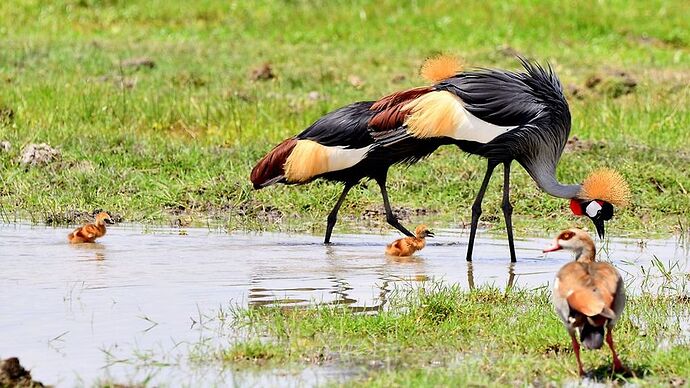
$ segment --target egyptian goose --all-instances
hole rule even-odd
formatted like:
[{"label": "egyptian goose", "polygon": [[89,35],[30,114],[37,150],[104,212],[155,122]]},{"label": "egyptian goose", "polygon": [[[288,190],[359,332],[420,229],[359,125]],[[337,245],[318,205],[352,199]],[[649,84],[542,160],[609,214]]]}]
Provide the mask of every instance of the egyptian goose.
[{"label": "egyptian goose", "polygon": [[109,214],[105,212],[101,212],[96,215],[96,221],[92,224],[88,224],[76,229],[67,236],[70,243],[92,243],[96,239],[106,234],[106,224],[114,224]]},{"label": "egyptian goose", "polygon": [[415,230],[415,237],[407,237],[396,240],[386,247],[386,252],[388,255],[401,257],[410,256],[415,252],[424,248],[426,244],[425,239],[427,237],[433,237],[435,234],[428,230],[427,225],[418,225]]},{"label": "egyptian goose", "polygon": [[553,292],[553,303],[557,312],[571,337],[572,344],[577,360],[580,375],[584,375],[580,354],[580,345],[576,337],[576,331],[579,335],[580,341],[587,349],[599,349],[603,345],[605,328],[606,332],[605,340],[612,352],[614,372],[623,372],[624,368],[615,350],[612,335],[612,330],[624,308],[626,299],[623,281],[619,273],[610,263],[595,262],[595,245],[590,235],[576,227],[561,232],[555,239],[552,246],[543,251],[551,252],[563,249],[573,251],[575,255],[575,261],[564,265],[556,275]]}]

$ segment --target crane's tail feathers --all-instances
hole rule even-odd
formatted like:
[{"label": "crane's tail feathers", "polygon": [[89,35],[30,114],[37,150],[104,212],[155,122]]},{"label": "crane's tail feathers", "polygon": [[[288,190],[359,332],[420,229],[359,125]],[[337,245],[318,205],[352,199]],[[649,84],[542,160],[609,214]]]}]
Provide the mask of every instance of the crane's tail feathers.
[{"label": "crane's tail feathers", "polygon": [[297,143],[297,140],[291,138],[285,140],[275,147],[258,162],[251,172],[250,179],[255,189],[259,189],[284,180],[285,169],[284,165]]},{"label": "crane's tail feathers", "polygon": [[596,326],[592,325],[587,321],[580,331],[580,342],[588,349],[598,349],[602,347],[604,338],[604,326]]}]

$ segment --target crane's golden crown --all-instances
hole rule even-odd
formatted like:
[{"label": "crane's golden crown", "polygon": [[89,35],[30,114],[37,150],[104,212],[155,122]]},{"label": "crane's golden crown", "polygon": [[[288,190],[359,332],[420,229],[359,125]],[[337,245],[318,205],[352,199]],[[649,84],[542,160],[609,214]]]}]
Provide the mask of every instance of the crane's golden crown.
[{"label": "crane's golden crown", "polygon": [[420,75],[429,82],[435,83],[454,76],[462,70],[463,66],[460,60],[454,56],[446,55],[439,55],[429,58],[425,61],[420,70]]},{"label": "crane's golden crown", "polygon": [[602,168],[591,173],[585,180],[582,185],[580,196],[582,199],[593,200],[597,199],[605,201],[619,207],[624,207],[629,203],[631,196],[630,190],[628,185],[624,178],[616,170],[609,168]]}]

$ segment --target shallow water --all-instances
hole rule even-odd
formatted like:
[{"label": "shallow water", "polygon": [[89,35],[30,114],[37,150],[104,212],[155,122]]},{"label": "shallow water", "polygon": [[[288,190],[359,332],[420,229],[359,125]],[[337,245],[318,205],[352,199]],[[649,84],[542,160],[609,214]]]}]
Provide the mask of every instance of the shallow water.
[{"label": "shallow water", "polygon": [[[475,249],[475,262],[469,266],[464,259],[467,232],[463,230],[435,230],[437,237],[417,256],[407,259],[393,259],[383,254],[383,246],[397,236],[392,235],[335,235],[332,246],[322,246],[320,236],[307,235],[232,233],[203,229],[173,229],[116,225],[98,244],[70,245],[65,242],[69,229],[40,227],[18,224],[0,224],[0,357],[17,356],[38,381],[61,386],[90,385],[97,379],[111,377],[119,382],[138,381],[150,377],[153,382],[196,385],[203,383],[258,385],[292,384],[296,386],[314,384],[349,372],[327,370],[278,371],[274,374],[196,369],[187,367],[161,368],[156,364],[188,352],[189,346],[208,336],[199,323],[205,313],[233,303],[257,305],[273,304],[296,305],[314,303],[346,304],[364,310],[381,308],[394,286],[436,278],[467,287],[489,284],[504,287],[508,284],[532,288],[546,285],[570,256],[560,252],[544,257],[540,250],[549,244],[549,239],[516,240],[518,263],[510,266],[506,241],[480,234]],[[677,263],[676,271],[688,271],[690,255],[687,245],[676,239],[647,241],[642,245],[636,240],[610,240],[599,256],[612,261],[623,273],[630,292],[657,291],[662,277],[644,276],[655,256],[664,264]]]}]

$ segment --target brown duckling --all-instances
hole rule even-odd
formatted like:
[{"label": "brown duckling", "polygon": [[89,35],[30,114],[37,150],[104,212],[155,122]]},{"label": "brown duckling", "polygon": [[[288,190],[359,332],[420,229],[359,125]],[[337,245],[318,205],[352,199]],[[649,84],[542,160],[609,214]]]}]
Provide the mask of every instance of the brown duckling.
[{"label": "brown duckling", "polygon": [[415,252],[424,248],[426,244],[425,239],[427,237],[434,237],[434,233],[428,230],[427,225],[418,225],[415,230],[415,237],[407,237],[396,240],[387,246],[386,250],[386,254],[393,256],[397,256],[401,257],[406,256],[410,256]]},{"label": "brown duckling", "polygon": [[106,224],[114,224],[109,214],[105,212],[102,212],[97,214],[95,223],[88,224],[76,229],[67,236],[70,243],[93,243],[96,239],[106,235]]}]

